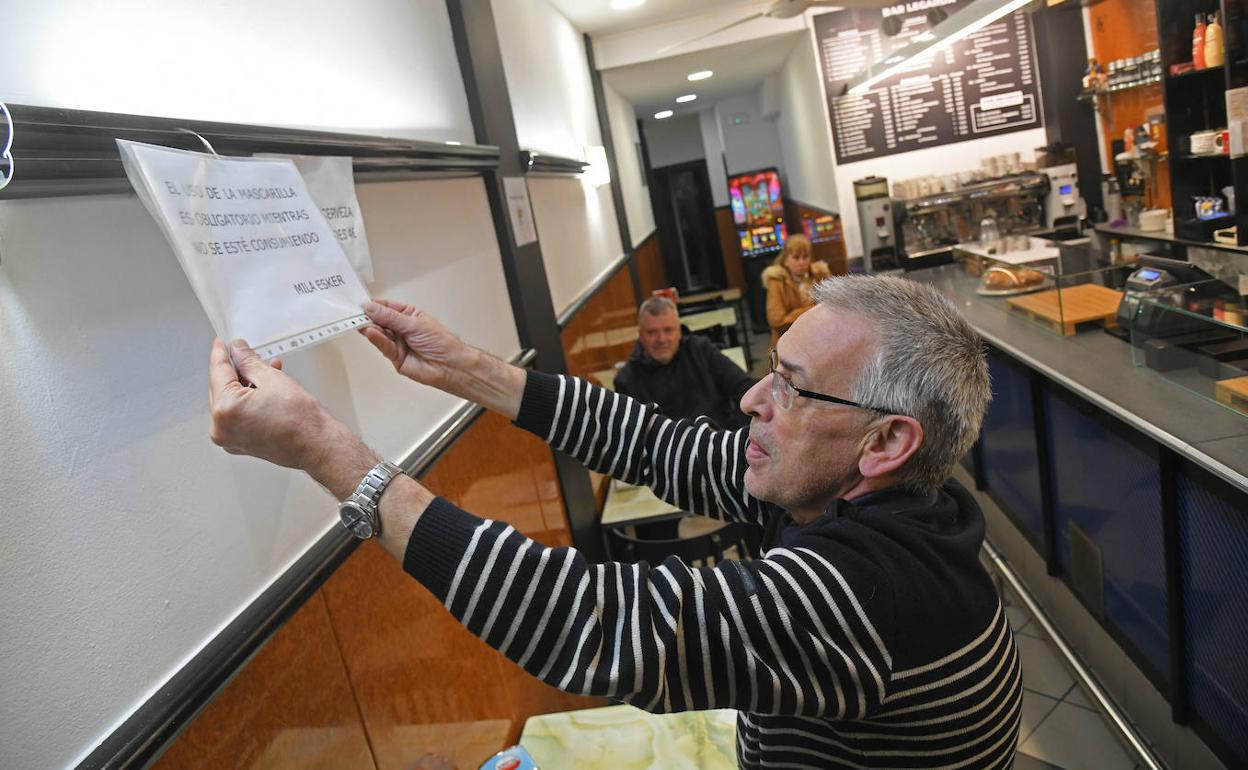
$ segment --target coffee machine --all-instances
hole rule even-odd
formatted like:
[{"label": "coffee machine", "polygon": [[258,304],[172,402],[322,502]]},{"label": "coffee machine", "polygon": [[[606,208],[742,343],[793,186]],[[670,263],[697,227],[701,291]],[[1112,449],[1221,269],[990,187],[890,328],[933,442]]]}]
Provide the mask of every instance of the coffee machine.
[{"label": "coffee machine", "polygon": [[866,272],[871,273],[900,269],[902,260],[902,250],[898,233],[898,214],[905,209],[894,205],[889,195],[888,181],[884,178],[872,176],[853,182],[863,248],[863,259]]}]

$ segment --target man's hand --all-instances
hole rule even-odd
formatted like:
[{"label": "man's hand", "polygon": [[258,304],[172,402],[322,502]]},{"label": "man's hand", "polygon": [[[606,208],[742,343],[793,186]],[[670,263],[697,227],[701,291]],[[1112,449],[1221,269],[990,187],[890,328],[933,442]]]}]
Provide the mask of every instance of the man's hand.
[{"label": "man's hand", "polygon": [[363,327],[359,330],[390,362],[398,372],[416,381],[472,401],[513,420],[517,417],[525,386],[526,375],[524,371],[464,343],[427,313],[412,306],[389,300],[379,299],[365,304],[365,311],[376,326]]},{"label": "man's hand", "polygon": [[277,366],[267,364],[241,340],[228,347],[218,339],[213,342],[209,372],[212,425],[210,438],[229,453],[250,455],[282,466],[305,470],[338,498],[345,499],[377,460],[376,456],[317,400]]},{"label": "man's hand", "polygon": [[360,331],[391,363],[398,372],[420,383],[444,389],[456,371],[469,365],[469,360],[476,351],[466,345],[429,314],[411,305],[383,299],[378,299],[365,305],[365,311],[376,326],[362,327]]}]

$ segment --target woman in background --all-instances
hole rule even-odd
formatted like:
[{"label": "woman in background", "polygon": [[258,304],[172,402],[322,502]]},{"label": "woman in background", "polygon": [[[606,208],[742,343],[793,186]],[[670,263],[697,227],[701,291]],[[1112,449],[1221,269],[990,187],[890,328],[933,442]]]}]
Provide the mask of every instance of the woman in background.
[{"label": "woman in background", "polygon": [[771,347],[774,348],[778,339],[802,313],[814,306],[809,296],[809,288],[813,283],[829,276],[830,272],[826,262],[811,262],[812,244],[808,237],[802,234],[794,234],[788,238],[782,251],[771,265],[763,271],[762,278],[767,291],[766,307],[768,323],[772,330]]}]

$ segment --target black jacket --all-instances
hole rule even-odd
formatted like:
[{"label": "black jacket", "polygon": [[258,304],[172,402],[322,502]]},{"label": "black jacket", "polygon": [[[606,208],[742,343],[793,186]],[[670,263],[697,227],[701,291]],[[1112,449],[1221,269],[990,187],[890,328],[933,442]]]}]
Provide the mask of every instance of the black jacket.
[{"label": "black jacket", "polygon": [[616,391],[644,402],[657,404],[664,415],[677,419],[708,416],[718,428],[729,429],[744,426],[749,421],[739,408],[740,397],[755,383],[750,376],[724,355],[707,339],[685,331],[676,354],[668,364],[662,365],[647,357],[638,341],[628,362],[615,378],[614,387]]}]

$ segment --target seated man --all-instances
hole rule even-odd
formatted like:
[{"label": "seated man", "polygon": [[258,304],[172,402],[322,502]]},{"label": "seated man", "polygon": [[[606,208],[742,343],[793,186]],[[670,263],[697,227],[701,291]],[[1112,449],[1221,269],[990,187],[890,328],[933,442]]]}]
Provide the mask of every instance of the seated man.
[{"label": "seated man", "polygon": [[738,406],[741,397],[755,382],[704,337],[693,335],[684,336],[675,304],[667,298],[655,296],[642,303],[638,315],[639,339],[629,360],[616,376],[614,387],[617,392],[658,406],[664,415],[676,418],[708,417],[718,428],[741,428],[749,421]]},{"label": "seated man", "polygon": [[1013,760],[1022,706],[1020,658],[993,582],[978,559],[986,524],[973,496],[947,476],[976,439],[991,393],[982,341],[953,305],[929,287],[895,277],[828,278],[812,290],[817,306],[797,319],[771,355],[771,373],[747,392],[740,405],[752,417],[749,430],[713,431],[705,421],[673,420],[638,401],[573,378],[520,369],[464,344],[427,314],[396,302],[369,303],[365,309],[375,324],[361,331],[400,374],[494,410],[598,471],[650,488],[672,504],[710,517],[763,524],[768,534],[764,558],[693,568],[679,561],[593,564],[575,548],[547,548],[506,525],[462,510],[381,459],[287,374],[261,360],[245,343],[214,343],[210,367],[211,437],[223,448],[305,471],[339,500],[344,525],[359,538],[374,537],[470,631],[535,676],[565,691],[604,696],[656,713],[718,708],[737,709],[737,759],[741,768],[1009,768]]}]

